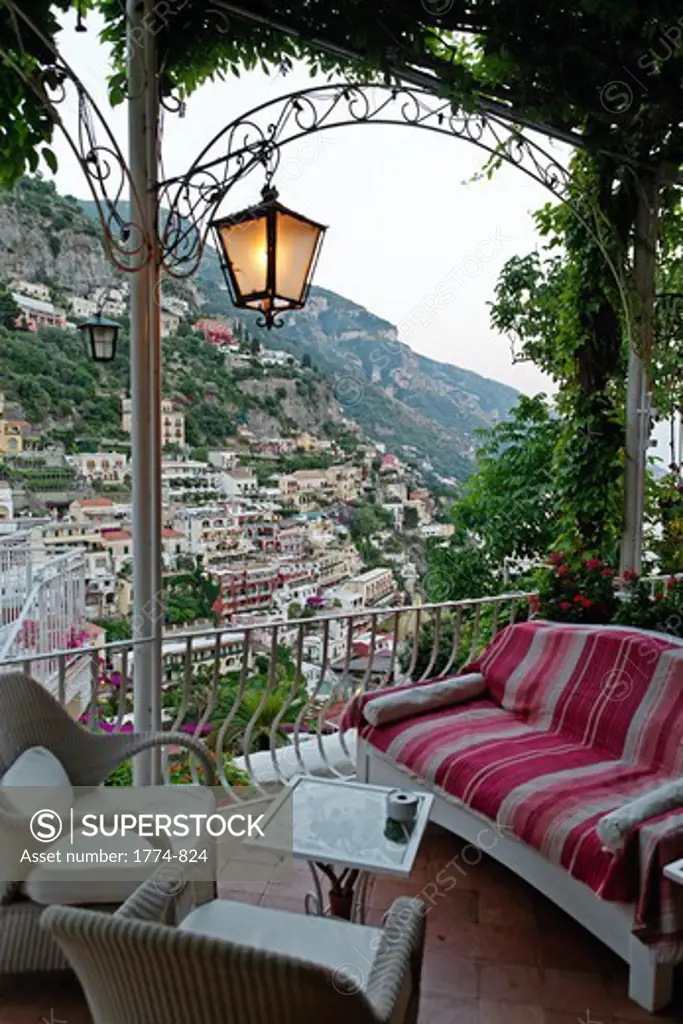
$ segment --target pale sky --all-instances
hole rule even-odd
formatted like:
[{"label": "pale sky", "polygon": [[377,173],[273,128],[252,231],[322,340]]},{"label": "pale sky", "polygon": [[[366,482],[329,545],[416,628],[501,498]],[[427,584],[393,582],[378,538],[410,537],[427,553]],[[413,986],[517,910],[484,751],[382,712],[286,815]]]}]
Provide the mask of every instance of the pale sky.
[{"label": "pale sky", "polygon": [[[530,214],[550,198],[548,191],[515,168],[502,168],[491,181],[463,184],[482,168],[486,154],[469,143],[414,128],[363,125],[333,130],[292,144],[283,151],[281,168],[275,180],[283,203],[328,225],[315,281],[401,326],[400,338],[420,353],[476,371],[530,393],[552,389],[549,381],[531,364],[513,365],[507,340],[489,328],[487,302],[492,299],[497,275],[508,257],[529,252],[537,243]],[[254,72],[203,87],[190,99],[184,119],[166,113],[164,128],[165,175],[182,173],[208,141],[224,125],[261,103],[312,84],[326,84],[301,67],[285,77]],[[105,86],[107,51],[98,41],[96,27],[102,22],[89,15],[87,34],[75,34],[72,16],[58,39],[61,51],[104,111],[123,149],[126,145],[125,107],[108,108]],[[60,191],[87,197],[83,176],[65,141],[55,142],[60,167],[55,180]],[[231,192],[220,212],[238,209],[257,198],[264,180],[255,172]],[[448,305],[430,313],[423,301],[450,273],[455,295]]]}]

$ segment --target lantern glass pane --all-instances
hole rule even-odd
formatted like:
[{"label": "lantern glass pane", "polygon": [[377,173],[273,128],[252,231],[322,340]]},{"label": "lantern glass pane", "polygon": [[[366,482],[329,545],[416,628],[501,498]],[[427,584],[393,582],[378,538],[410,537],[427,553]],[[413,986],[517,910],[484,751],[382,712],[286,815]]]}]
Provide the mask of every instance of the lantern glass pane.
[{"label": "lantern glass pane", "polygon": [[108,360],[112,358],[114,342],[116,331],[111,326],[97,325],[90,328],[94,360]]},{"label": "lantern glass pane", "polygon": [[224,250],[232,270],[240,298],[266,291],[267,283],[267,218],[264,216],[257,219],[231,225],[227,224],[220,228],[220,235]]},{"label": "lantern glass pane", "polygon": [[295,303],[302,302],[322,229],[317,225],[282,212],[278,212],[276,222],[276,295]]}]

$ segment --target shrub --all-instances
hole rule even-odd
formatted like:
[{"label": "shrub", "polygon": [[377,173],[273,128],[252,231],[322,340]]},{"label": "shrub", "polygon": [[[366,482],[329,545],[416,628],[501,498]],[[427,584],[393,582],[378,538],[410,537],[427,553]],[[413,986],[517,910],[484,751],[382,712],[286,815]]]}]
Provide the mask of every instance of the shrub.
[{"label": "shrub", "polygon": [[617,609],[617,599],[614,588],[615,570],[598,558],[584,557],[577,554],[567,555],[561,552],[555,552],[550,557],[551,566],[541,571],[537,597],[531,601],[532,611],[541,618],[557,621],[600,624],[611,621]]},{"label": "shrub", "polygon": [[683,579],[672,576],[653,593],[650,583],[639,578],[637,574],[627,573],[624,578],[622,589],[623,598],[616,611],[613,622],[671,634],[683,638]]}]

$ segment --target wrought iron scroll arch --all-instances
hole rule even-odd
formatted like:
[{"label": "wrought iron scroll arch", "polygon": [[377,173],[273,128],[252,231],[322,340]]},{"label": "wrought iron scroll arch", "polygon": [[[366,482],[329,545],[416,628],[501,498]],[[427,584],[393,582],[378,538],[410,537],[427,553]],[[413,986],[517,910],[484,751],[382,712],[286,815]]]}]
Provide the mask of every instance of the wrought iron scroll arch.
[{"label": "wrought iron scroll arch", "polygon": [[569,207],[594,238],[613,277],[620,296],[626,329],[630,336],[634,323],[626,278],[615,263],[603,239],[610,229],[602,210],[593,210],[594,224],[584,214],[575,197],[584,191],[566,167],[551,153],[517,127],[482,111],[453,113],[451,102],[427,90],[405,86],[340,82],[297,91],[263,103],[222,128],[201,151],[185,174],[160,182],[157,202],[160,258],[166,273],[177,278],[191,276],[199,266],[206,244],[210,223],[232,188],[260,166],[270,176],[276,175],[284,148],[319,132],[355,125],[410,126],[469,142],[500,162],[516,167]]},{"label": "wrought iron scroll arch", "polygon": [[[125,217],[120,206],[126,192],[132,197],[132,206],[141,209],[140,199],[134,187],[126,160],[98,105],[70,65],[20,6],[10,0],[2,1],[12,13],[20,47],[22,23],[38,38],[53,56],[52,64],[41,69],[39,74],[28,73],[4,47],[0,46],[0,58],[20,76],[46,108],[54,124],[59,127],[81,168],[94,201],[103,233],[106,252],[112,264],[123,272],[136,272],[150,261],[153,249],[152,242],[131,210]],[[67,109],[73,95],[78,126],[73,134],[60,114],[60,109]]]}]

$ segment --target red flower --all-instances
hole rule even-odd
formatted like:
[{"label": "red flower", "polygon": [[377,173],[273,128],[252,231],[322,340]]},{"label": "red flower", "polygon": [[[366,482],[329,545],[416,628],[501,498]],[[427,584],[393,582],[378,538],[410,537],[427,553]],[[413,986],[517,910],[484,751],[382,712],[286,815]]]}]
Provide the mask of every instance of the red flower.
[{"label": "red flower", "polygon": [[579,604],[585,608],[591,608],[592,604],[591,600],[582,594],[577,594],[574,598],[574,603]]},{"label": "red flower", "polygon": [[625,570],[622,576],[622,580],[629,582],[638,579],[638,574],[636,571],[628,569],[630,570]]},{"label": "red flower", "polygon": [[601,560],[597,558],[584,559],[584,565],[590,572],[600,567],[602,564]]},{"label": "red flower", "polygon": [[660,601],[663,599],[664,595],[660,592],[656,593],[655,592],[654,599],[656,601]]},{"label": "red flower", "polygon": [[608,568],[601,571],[601,576],[607,578],[611,578],[615,576],[615,570]]},{"label": "red flower", "polygon": [[560,577],[563,577],[569,574],[571,570],[569,566],[565,564],[559,564],[556,570],[556,574]]},{"label": "red flower", "polygon": [[562,552],[554,552],[550,554],[549,559],[550,563],[556,565],[564,561],[564,556]]},{"label": "red flower", "polygon": [[565,611],[571,608],[571,603],[567,601],[561,601],[558,605],[560,609],[565,610]]}]

